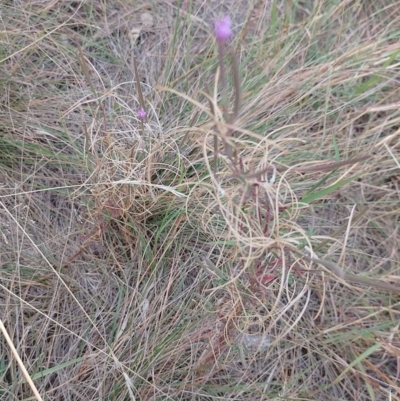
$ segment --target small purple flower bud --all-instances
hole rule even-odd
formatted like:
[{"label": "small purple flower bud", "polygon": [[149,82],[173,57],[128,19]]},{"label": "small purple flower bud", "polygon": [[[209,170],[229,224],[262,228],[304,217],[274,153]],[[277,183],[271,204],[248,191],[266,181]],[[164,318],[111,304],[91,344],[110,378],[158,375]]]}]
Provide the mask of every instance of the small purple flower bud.
[{"label": "small purple flower bud", "polygon": [[140,108],[137,113],[137,114],[139,118],[139,119],[143,120],[145,119],[147,114],[145,110],[142,108]]},{"label": "small purple flower bud", "polygon": [[215,26],[215,35],[218,42],[224,42],[228,39],[229,39],[232,34],[232,31],[230,25],[231,25],[231,21],[229,16],[227,16],[223,18],[223,19],[215,21],[214,28]]}]

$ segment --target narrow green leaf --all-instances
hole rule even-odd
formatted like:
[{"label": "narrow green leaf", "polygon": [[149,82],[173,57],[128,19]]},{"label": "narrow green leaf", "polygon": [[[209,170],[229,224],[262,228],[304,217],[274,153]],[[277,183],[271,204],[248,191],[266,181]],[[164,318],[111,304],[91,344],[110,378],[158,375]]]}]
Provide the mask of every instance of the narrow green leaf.
[{"label": "narrow green leaf", "polygon": [[168,213],[171,206],[168,209],[167,213],[162,222],[160,227],[157,232],[154,241],[154,249],[157,249],[158,242],[163,231],[168,227],[171,222],[180,216],[184,212],[180,209],[179,209],[169,215]]},{"label": "narrow green leaf", "polygon": [[337,169],[335,169],[321,179],[315,184],[312,187],[305,195],[306,197],[309,193],[310,194],[316,190],[318,188],[324,184],[333,174],[336,170]]},{"label": "narrow green leaf", "polygon": [[365,378],[364,382],[367,388],[368,393],[371,401],[375,401],[376,400],[375,393],[371,385],[369,380],[367,378],[368,375],[362,363],[358,363],[360,364],[357,364],[357,368],[362,372]]},{"label": "narrow green leaf", "polygon": [[376,75],[374,75],[365,82],[356,88],[354,92],[355,95],[359,95],[363,93],[367,90],[373,86],[374,86],[382,80],[382,78]]},{"label": "narrow green leaf", "polygon": [[80,358],[73,359],[69,361],[65,362],[53,367],[31,375],[31,380],[36,380],[44,377],[51,374],[59,371],[60,370],[75,364],[83,361],[85,357],[78,357]]},{"label": "narrow green leaf", "polygon": [[212,263],[207,257],[203,256],[202,259],[204,260],[201,260],[198,254],[194,253],[193,254],[193,255],[199,265],[203,267],[207,272],[207,268],[208,269],[214,273],[224,282],[228,281],[228,279],[223,271],[221,270]]},{"label": "narrow green leaf", "polygon": [[355,366],[359,364],[369,356],[380,349],[381,349],[381,344],[382,343],[378,342],[376,343],[361,354],[343,370],[339,376],[333,381],[332,385],[334,385],[340,382],[347,373]]},{"label": "narrow green leaf", "polygon": [[335,158],[338,163],[340,160],[340,153],[337,141],[335,135],[332,135],[332,140],[335,152]]},{"label": "narrow green leaf", "polygon": [[386,68],[391,65],[391,64],[396,58],[400,53],[400,48],[399,50],[395,50],[391,55],[385,62],[383,65],[384,68]]},{"label": "narrow green leaf", "polygon": [[274,29],[274,31],[276,31],[278,24],[278,9],[277,2],[278,1],[274,0],[272,4],[271,13],[271,27],[275,28]]},{"label": "narrow green leaf", "polygon": [[331,186],[321,190],[315,193],[313,193],[301,199],[300,203],[309,203],[315,200],[323,197],[348,184],[356,179],[362,175],[360,174],[354,176],[344,180],[338,182]]}]

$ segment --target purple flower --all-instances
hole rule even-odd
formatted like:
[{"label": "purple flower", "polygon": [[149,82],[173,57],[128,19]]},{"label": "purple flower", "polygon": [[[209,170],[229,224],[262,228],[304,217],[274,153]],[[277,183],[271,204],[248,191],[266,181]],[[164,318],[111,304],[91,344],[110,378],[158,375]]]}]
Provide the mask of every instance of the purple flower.
[{"label": "purple flower", "polygon": [[223,19],[215,21],[214,28],[215,26],[215,35],[218,42],[225,42],[232,34],[231,26],[231,21],[229,16],[227,16],[223,18]]},{"label": "purple flower", "polygon": [[137,114],[139,118],[139,119],[143,120],[145,119],[147,114],[145,110],[142,108],[140,108],[137,113]]}]

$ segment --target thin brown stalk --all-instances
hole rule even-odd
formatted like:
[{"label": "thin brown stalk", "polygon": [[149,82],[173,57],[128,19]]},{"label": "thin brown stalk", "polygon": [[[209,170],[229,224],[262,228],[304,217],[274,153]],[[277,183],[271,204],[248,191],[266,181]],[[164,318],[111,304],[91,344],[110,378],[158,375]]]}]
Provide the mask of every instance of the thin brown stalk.
[{"label": "thin brown stalk", "polygon": [[363,155],[365,156],[361,156],[351,159],[338,162],[329,163],[316,166],[309,167],[299,168],[294,169],[294,171],[302,173],[308,173],[324,171],[330,171],[337,168],[348,165],[351,165],[371,158],[371,156],[367,155]]}]

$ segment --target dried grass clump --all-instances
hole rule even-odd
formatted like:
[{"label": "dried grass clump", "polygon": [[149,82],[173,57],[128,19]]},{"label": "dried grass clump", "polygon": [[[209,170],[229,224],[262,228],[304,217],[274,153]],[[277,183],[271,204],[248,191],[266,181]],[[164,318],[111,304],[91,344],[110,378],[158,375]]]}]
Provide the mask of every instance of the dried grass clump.
[{"label": "dried grass clump", "polygon": [[[284,400],[399,400],[399,236],[400,218],[399,177],[400,144],[398,89],[400,42],[399,3],[388,1],[347,3],[325,0],[312,5],[278,1],[249,4],[236,0],[218,6],[194,1],[137,3],[88,1],[60,2],[32,0],[28,2],[5,2],[1,14],[0,64],[2,101],[0,108],[0,294],[0,399],[92,400]],[[213,21],[230,13],[233,35],[220,58],[213,34]]]}]

